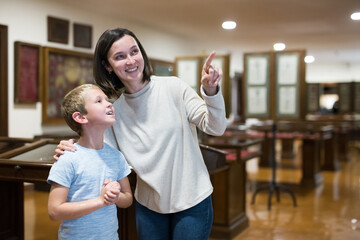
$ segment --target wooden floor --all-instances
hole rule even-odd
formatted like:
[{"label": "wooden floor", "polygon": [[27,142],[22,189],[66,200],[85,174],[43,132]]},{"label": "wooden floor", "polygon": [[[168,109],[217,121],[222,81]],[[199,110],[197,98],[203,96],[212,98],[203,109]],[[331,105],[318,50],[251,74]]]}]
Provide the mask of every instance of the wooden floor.
[{"label": "wooden floor", "polygon": [[[295,193],[298,207],[293,207],[293,202],[289,194],[281,192],[280,203],[276,201],[274,194],[271,202],[271,210],[268,210],[268,191],[262,191],[257,194],[255,204],[251,204],[253,193],[256,188],[271,178],[271,170],[264,168],[257,168],[256,164],[249,162],[247,201],[247,212],[250,222],[250,226],[233,239],[238,240],[301,240],[351,240],[360,239],[360,151],[354,148],[354,144],[360,148],[360,142],[350,144],[350,161],[341,163],[341,170],[334,172],[326,171],[322,172],[324,179],[323,183],[315,189],[302,189],[299,185],[301,177],[299,154],[295,160],[281,159],[281,165],[277,171],[277,181],[285,184],[291,188]],[[48,240],[57,239],[57,231],[59,224],[48,219],[47,212],[47,203],[48,193],[32,190],[25,190],[25,240]],[[291,165],[296,167],[289,168],[284,165]]]}]

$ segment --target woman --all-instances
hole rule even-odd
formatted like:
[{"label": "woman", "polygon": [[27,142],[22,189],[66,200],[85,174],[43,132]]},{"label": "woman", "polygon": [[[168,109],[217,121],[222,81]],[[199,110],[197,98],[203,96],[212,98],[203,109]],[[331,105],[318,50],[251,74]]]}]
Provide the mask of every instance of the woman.
[{"label": "woman", "polygon": [[[202,70],[201,89],[203,99],[199,97],[197,93],[183,81],[175,77],[161,77],[153,76],[148,58],[144,49],[134,33],[126,29],[117,28],[104,32],[98,41],[95,51],[94,62],[94,76],[97,84],[110,98],[117,98],[113,105],[115,109],[116,123],[105,132],[105,142],[122,151],[129,164],[137,174],[137,183],[135,192],[136,206],[136,222],[139,239],[208,239],[212,224],[213,212],[211,200],[212,187],[207,169],[202,158],[196,132],[196,127],[208,134],[215,135],[222,135],[226,127],[225,107],[219,83],[223,73],[210,64],[216,53],[212,52],[206,61]],[[74,150],[69,141],[62,141],[55,152],[62,155],[63,150]]]}]

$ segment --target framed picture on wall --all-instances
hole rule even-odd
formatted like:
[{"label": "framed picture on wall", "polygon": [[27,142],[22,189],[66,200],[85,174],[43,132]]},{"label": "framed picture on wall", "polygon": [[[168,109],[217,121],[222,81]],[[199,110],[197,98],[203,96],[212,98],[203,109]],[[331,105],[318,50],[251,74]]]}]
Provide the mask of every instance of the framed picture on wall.
[{"label": "framed picture on wall", "polygon": [[354,112],[356,113],[360,113],[360,82],[354,82],[353,94],[354,98]]},{"label": "framed picture on wall", "polygon": [[307,112],[310,113],[314,113],[320,111],[320,89],[320,84],[318,83],[308,83],[307,86]]},{"label": "framed picture on wall", "polygon": [[247,68],[247,81],[249,85],[266,85],[266,84],[268,80],[269,64],[269,60],[267,55],[259,55],[255,56],[249,56],[247,59],[247,64],[246,62]]},{"label": "framed picture on wall", "polygon": [[247,115],[252,116],[263,115],[268,113],[268,100],[267,102],[268,97],[267,94],[268,92],[266,87],[261,87],[255,86],[257,87],[248,87],[247,92],[248,99],[252,99],[246,102],[247,104],[246,111],[247,109]]},{"label": "framed picture on wall", "polygon": [[288,116],[286,115],[293,116],[297,116],[298,112],[297,103],[298,96],[297,98],[297,90],[296,86],[282,86],[278,88],[278,110],[277,112],[278,116]]},{"label": "framed picture on wall", "polygon": [[42,58],[40,45],[33,44],[22,42],[16,41],[14,44],[15,59],[14,66],[15,71],[14,75],[15,77],[14,98],[14,102],[23,104],[32,103],[39,101],[39,90],[41,79],[41,56]]},{"label": "framed picture on wall", "polygon": [[197,57],[191,58],[184,57],[186,58],[177,58],[176,61],[176,75],[181,79],[191,86],[196,92],[199,92],[199,77],[201,69],[199,65],[201,60]]},{"label": "framed picture on wall", "polygon": [[256,118],[266,118],[270,117],[270,53],[259,53],[257,54],[244,54],[244,61],[245,81],[243,82],[244,104],[246,117],[249,118],[253,117]]},{"label": "framed picture on wall", "polygon": [[93,61],[93,55],[85,53],[61,49],[45,47],[44,50],[44,86],[43,93],[42,116],[42,124],[65,124],[61,114],[61,102],[66,93],[78,86],[87,83],[94,83],[92,71]]},{"label": "framed picture on wall", "polygon": [[74,45],[76,47],[91,48],[92,46],[92,26],[83,24],[74,23],[73,26]]},{"label": "framed picture on wall", "polygon": [[155,75],[160,76],[173,76],[174,74],[174,63],[172,62],[160,60],[154,59],[149,59],[151,65],[153,69]]},{"label": "framed picture on wall", "polygon": [[339,101],[339,109],[338,109],[340,113],[347,113],[352,112],[352,100],[353,98],[351,92],[352,94],[352,88],[353,86],[351,82],[347,83],[338,83],[338,88],[337,86],[338,91]]},{"label": "framed picture on wall", "polygon": [[65,19],[62,19],[54,17],[48,16],[47,19],[48,40],[48,41],[53,42],[68,44],[69,34],[69,21]]},{"label": "framed picture on wall", "polygon": [[293,51],[288,52],[282,52],[276,54],[276,66],[275,70],[276,78],[276,118],[298,118],[300,115],[300,86],[300,61],[301,57],[299,52]]}]

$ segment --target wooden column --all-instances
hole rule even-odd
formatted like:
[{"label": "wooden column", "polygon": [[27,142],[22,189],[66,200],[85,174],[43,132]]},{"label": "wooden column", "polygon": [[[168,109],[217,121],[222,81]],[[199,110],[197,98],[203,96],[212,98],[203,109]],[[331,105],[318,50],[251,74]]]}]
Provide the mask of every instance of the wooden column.
[{"label": "wooden column", "polygon": [[303,139],[302,154],[302,174],[301,185],[305,187],[315,187],[322,183],[323,181],[323,177],[320,171],[321,171],[320,164],[320,142],[318,138],[305,138]]}]

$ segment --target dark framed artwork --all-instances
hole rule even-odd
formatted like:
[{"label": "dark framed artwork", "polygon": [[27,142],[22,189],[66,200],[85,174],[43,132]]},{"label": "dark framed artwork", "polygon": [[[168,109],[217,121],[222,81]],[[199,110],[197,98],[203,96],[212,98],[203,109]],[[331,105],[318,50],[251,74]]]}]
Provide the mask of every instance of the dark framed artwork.
[{"label": "dark framed artwork", "polygon": [[315,113],[320,111],[320,84],[318,83],[308,83],[306,84],[307,88],[307,113]]},{"label": "dark framed artwork", "polygon": [[68,50],[45,47],[44,50],[44,82],[42,112],[42,124],[65,124],[61,114],[61,103],[63,98],[69,91],[82,84],[89,83],[94,83],[92,71],[93,61],[93,55],[85,53]]},{"label": "dark framed artwork", "polygon": [[92,27],[93,26],[75,23],[74,22],[73,26],[74,46],[76,47],[91,48],[92,46]]},{"label": "dark framed artwork", "polygon": [[49,16],[47,18],[48,37],[48,41],[53,42],[68,44],[69,34],[69,20],[57,18]]},{"label": "dark framed artwork", "polygon": [[160,76],[173,76],[174,74],[174,64],[175,63],[166,61],[154,59],[149,59],[151,65],[153,69],[155,75]]},{"label": "dark framed artwork", "polygon": [[359,114],[360,112],[360,82],[354,82],[353,94],[354,98],[354,113]]},{"label": "dark framed artwork", "polygon": [[348,113],[352,112],[352,100],[353,98],[351,92],[352,94],[352,90],[353,86],[351,82],[347,82],[349,83],[338,83],[337,86],[338,93],[339,99],[339,109],[338,109],[340,113]]},{"label": "dark framed artwork", "polygon": [[15,58],[15,70],[14,77],[15,75],[14,100],[15,103],[34,103],[39,101],[39,88],[41,85],[41,55],[41,49],[40,45],[33,44],[22,42],[16,41],[14,44]]}]

